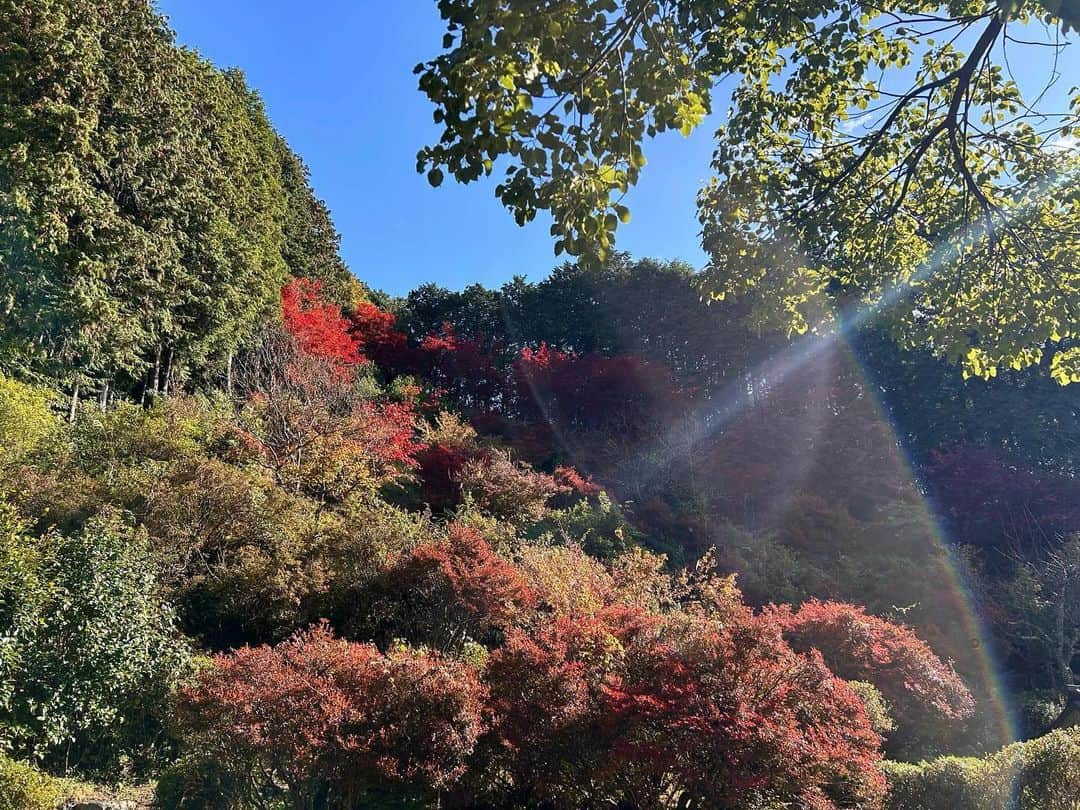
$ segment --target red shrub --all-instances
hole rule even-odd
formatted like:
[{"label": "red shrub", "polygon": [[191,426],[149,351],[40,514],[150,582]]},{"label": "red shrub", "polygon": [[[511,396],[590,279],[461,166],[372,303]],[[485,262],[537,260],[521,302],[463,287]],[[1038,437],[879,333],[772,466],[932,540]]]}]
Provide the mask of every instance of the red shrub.
[{"label": "red shrub", "polygon": [[569,354],[541,345],[538,350],[524,349],[513,366],[519,408],[525,418],[550,420],[565,429],[582,430],[611,430],[640,437],[687,404],[689,394],[681,388],[668,366],[636,356],[607,357],[596,353],[584,355]]},{"label": "red shrub", "polygon": [[325,301],[321,295],[322,283],[297,277],[283,288],[281,293],[282,313],[286,331],[295,337],[304,351],[317,357],[349,366],[363,362],[357,343],[350,332],[350,323],[342,314],[340,308]]},{"label": "red shrub", "polygon": [[452,324],[446,322],[440,332],[429,334],[420,344],[422,374],[435,390],[464,408],[471,410],[488,410],[501,406],[506,397],[507,376],[500,366],[497,357],[501,350],[499,346],[490,344],[482,338],[463,338],[457,335]]},{"label": "red shrub", "polygon": [[481,752],[492,759],[484,774],[503,774],[503,783],[484,783],[483,788],[540,804],[575,805],[605,797],[616,806],[661,806],[665,795],[682,795],[688,806],[747,806],[763,798],[805,807],[872,806],[883,792],[883,778],[877,769],[879,737],[871,730],[863,704],[845,683],[836,679],[817,656],[798,656],[783,641],[777,628],[743,610],[734,621],[719,623],[700,616],[669,620],[634,608],[611,606],[591,615],[557,619],[531,633],[516,630],[490,658],[485,677],[490,689],[495,725]]},{"label": "red shrub", "polygon": [[275,784],[281,784],[296,807],[321,797],[356,797],[373,788],[396,786],[423,792],[441,791],[460,777],[484,724],[480,715],[485,694],[473,667],[430,654],[400,649],[383,656],[375,647],[335,639],[324,625],[299,634],[276,647],[245,648],[215,658],[213,667],[200,673],[194,683],[181,689],[177,698],[177,722],[188,746],[252,783],[263,796],[275,794]]},{"label": "red shrub", "polygon": [[512,460],[508,453],[496,451],[466,462],[456,474],[463,495],[467,495],[478,508],[499,520],[518,525],[531,521],[540,520],[544,515],[548,502],[557,494],[564,490],[552,476],[534,470],[525,463]]},{"label": "red shrub", "polygon": [[439,442],[422,448],[416,455],[421,500],[436,512],[444,512],[457,506],[461,501],[460,472],[467,462],[479,457],[478,451],[466,448],[460,448]]},{"label": "red shrub", "polygon": [[919,639],[911,629],[865,613],[864,609],[850,604],[812,600],[793,613],[789,608],[774,609],[768,614],[783,627],[784,636],[796,650],[818,649],[834,672],[848,680],[868,681],[876,686],[892,707],[895,718],[901,724],[920,724],[931,718],[955,719],[969,716],[974,711],[974,701],[970,692],[951,666],[941,661],[924,641]]},{"label": "red shrub", "polygon": [[387,569],[376,586],[381,595],[373,609],[384,625],[380,635],[388,638],[403,637],[414,643],[422,643],[444,650],[459,647],[466,639],[483,640],[494,631],[507,629],[535,605],[535,597],[522,573],[514,566],[496,554],[476,530],[452,523],[445,540],[420,545]]},{"label": "red shrub", "polygon": [[397,376],[418,373],[418,352],[408,346],[407,338],[405,334],[395,329],[396,319],[393,314],[382,309],[370,302],[365,301],[359,303],[349,317],[350,324],[349,329],[350,334],[357,343],[364,356],[371,360],[390,378]]},{"label": "red shrub", "polygon": [[421,446],[415,441],[416,417],[411,403],[380,403],[364,398],[348,376],[339,372],[348,367],[321,359],[299,349],[292,340],[283,341],[261,353],[261,365],[247,376],[242,385],[249,400],[237,424],[248,452],[271,470],[281,485],[304,492],[323,501],[341,501],[358,489],[374,489],[398,478],[417,464],[415,457]]},{"label": "red shrub", "polygon": [[583,498],[591,497],[597,495],[601,492],[601,487],[593,481],[591,477],[581,475],[574,467],[566,466],[559,466],[554,471],[553,477],[557,483],[571,493]]}]

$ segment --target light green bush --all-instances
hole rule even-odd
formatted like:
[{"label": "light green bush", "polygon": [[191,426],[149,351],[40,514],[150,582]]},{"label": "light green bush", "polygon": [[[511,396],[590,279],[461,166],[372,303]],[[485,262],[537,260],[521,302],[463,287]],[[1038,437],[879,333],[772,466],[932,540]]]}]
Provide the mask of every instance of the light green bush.
[{"label": "light green bush", "polygon": [[30,766],[7,758],[0,754],[0,810],[53,810],[58,807],[63,796],[59,781],[39,772]]},{"label": "light green bush", "polygon": [[0,746],[16,755],[88,773],[117,771],[126,760],[152,758],[163,737],[158,724],[171,684],[185,665],[186,645],[177,638],[171,607],[161,602],[144,533],[131,529],[113,512],[94,517],[79,534],[69,535],[51,532],[39,538],[27,533],[11,510],[0,503],[0,681]]},{"label": "light green bush", "polygon": [[945,757],[919,764],[885,763],[884,768],[890,783],[890,791],[886,806],[890,810],[1076,810],[1080,805],[1080,728],[1058,731],[1030,741],[1015,743],[984,759],[973,758]]},{"label": "light green bush", "polygon": [[60,423],[51,411],[49,394],[42,389],[24,384],[0,374],[0,465],[16,461],[36,449],[59,429]]}]

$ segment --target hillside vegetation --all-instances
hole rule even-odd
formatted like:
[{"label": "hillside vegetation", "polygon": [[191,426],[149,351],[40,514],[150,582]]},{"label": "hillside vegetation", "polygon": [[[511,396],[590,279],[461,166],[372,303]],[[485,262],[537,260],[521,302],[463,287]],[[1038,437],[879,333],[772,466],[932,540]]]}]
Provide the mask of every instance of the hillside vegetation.
[{"label": "hillside vegetation", "polygon": [[545,807],[691,808],[1056,807],[1076,794],[1080,764],[1071,731],[1014,744],[1001,698],[1018,709],[1021,734],[1038,738],[1057,715],[1080,653],[1080,500],[1076,396],[1037,368],[990,380],[961,378],[955,369],[866,328],[847,344],[789,340],[758,328],[744,305],[702,302],[699,276],[685,265],[612,255],[601,265],[562,264],[546,280],[456,292],[425,284],[400,300],[368,289],[343,266],[329,213],[244,79],[176,46],[163,21],[145,1],[0,2],[0,808],[48,808],[77,791],[70,778],[108,785],[154,782],[159,808]]}]

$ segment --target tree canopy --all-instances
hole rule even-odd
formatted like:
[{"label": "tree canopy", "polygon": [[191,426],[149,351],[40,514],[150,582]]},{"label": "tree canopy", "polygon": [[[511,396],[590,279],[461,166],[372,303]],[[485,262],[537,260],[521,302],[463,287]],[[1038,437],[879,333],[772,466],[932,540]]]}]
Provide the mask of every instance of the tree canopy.
[{"label": "tree canopy", "polygon": [[324,205],[312,195],[306,167],[273,130],[260,100],[237,70],[221,71],[197,55],[176,46],[163,18],[144,0],[99,4],[80,0],[32,4],[0,1],[0,362],[31,377],[60,379],[69,389],[107,393],[109,386],[135,391],[165,388],[183,377],[221,377],[227,359],[279,306],[279,291],[290,273],[320,280],[341,300],[350,298],[350,276],[338,255],[338,237]]},{"label": "tree canopy", "polygon": [[[617,225],[630,219],[622,198],[645,169],[645,140],[672,128],[687,135],[707,119],[730,88],[731,109],[717,130],[711,177],[698,195],[703,244],[709,257],[704,289],[713,296],[748,295],[759,323],[799,332],[837,328],[853,318],[880,317],[894,337],[962,364],[965,373],[986,377],[1038,363],[1052,344],[1052,374],[1061,383],[1080,380],[1080,351],[1073,335],[1079,298],[1080,153],[1073,134],[1080,111],[1080,90],[1048,92],[1058,77],[1050,65],[1076,36],[1080,15],[1076,1],[975,2],[813,0],[801,3],[736,4],[714,0],[588,0],[536,3],[519,0],[441,0],[438,6],[447,25],[442,54],[416,68],[443,135],[418,153],[418,167],[437,186],[447,173],[467,183],[506,167],[494,192],[521,225],[549,211],[556,251],[601,258],[611,249]],[[1038,60],[1031,52],[1046,53],[1048,81],[1030,86],[1014,77],[1010,64]]]}]

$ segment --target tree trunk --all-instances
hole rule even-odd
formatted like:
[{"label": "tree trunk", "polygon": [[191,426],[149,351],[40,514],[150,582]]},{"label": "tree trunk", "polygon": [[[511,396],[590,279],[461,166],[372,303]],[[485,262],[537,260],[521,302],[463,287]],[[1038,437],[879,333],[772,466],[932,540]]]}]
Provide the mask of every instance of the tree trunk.
[{"label": "tree trunk", "polygon": [[160,372],[162,352],[162,347],[159,345],[156,350],[155,358],[153,366],[150,371],[150,375],[147,387],[144,391],[144,405],[146,400],[146,389],[152,389],[156,394],[159,389]]},{"label": "tree trunk", "polygon": [[155,364],[155,393],[159,394],[163,393],[165,381],[165,365],[162,361],[164,357],[165,351],[164,346],[158,348],[158,355]]},{"label": "tree trunk", "polygon": [[171,347],[168,352],[164,378],[163,393],[166,398],[169,396],[172,385],[174,352]]},{"label": "tree trunk", "polygon": [[105,413],[107,409],[109,395],[110,385],[108,381],[104,382],[99,394],[98,402],[101,413]]},{"label": "tree trunk", "polygon": [[1055,685],[1062,690],[1069,685],[1072,677],[1071,662],[1072,654],[1066,642],[1065,614],[1067,598],[1066,593],[1058,594],[1055,617],[1055,636],[1057,659],[1057,667],[1059,683]]},{"label": "tree trunk", "polygon": [[80,384],[77,380],[72,391],[68,416],[68,422],[72,424],[75,420],[79,399]]},{"label": "tree trunk", "polygon": [[226,393],[231,398],[233,394],[233,368],[234,356],[232,351],[230,351],[227,356],[226,373]]}]

